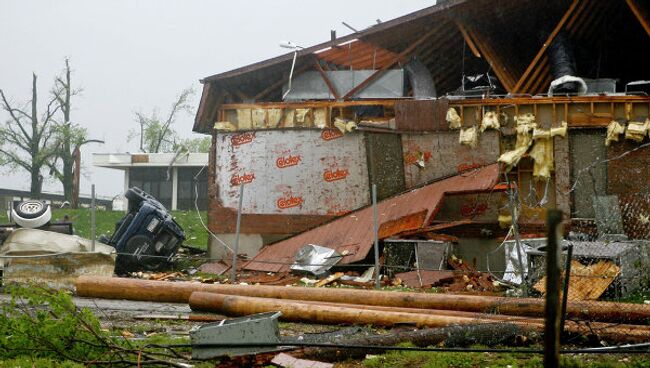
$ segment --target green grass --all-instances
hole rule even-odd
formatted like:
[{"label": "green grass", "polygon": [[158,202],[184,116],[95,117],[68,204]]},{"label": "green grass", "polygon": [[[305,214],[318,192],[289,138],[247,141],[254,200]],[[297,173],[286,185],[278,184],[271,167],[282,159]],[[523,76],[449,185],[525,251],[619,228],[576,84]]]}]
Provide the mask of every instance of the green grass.
[{"label": "green grass", "polygon": [[[489,353],[426,352],[406,351],[398,352],[394,351],[364,359],[363,365],[370,368],[388,367],[401,368],[439,368],[452,367],[457,368],[490,367],[534,368],[543,366],[543,356],[539,354]],[[602,355],[594,354],[590,355],[565,355],[561,357],[561,366],[576,368],[634,367],[638,368],[650,367],[650,359],[644,355],[633,355],[629,356],[612,354]]]},{"label": "green grass", "polygon": [[[189,245],[202,249],[207,249],[208,234],[201,224],[196,211],[173,211],[172,215],[185,232],[187,238],[184,244]],[[68,220],[72,222],[76,234],[82,237],[89,238],[91,234],[90,223],[90,209],[54,209],[52,219],[54,220],[63,221],[67,214]],[[96,211],[96,219],[97,237],[103,234],[108,235],[113,233],[115,227],[115,223],[124,216],[124,212],[118,211]],[[0,212],[0,223],[8,223],[6,211]],[[200,212],[204,222],[207,224],[207,219],[206,212]]]}]

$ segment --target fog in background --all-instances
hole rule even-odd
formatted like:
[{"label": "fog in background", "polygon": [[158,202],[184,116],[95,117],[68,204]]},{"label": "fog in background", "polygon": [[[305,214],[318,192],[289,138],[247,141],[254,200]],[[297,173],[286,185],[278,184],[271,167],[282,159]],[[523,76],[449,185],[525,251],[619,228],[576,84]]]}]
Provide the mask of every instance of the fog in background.
[{"label": "fog in background", "polygon": [[[91,183],[95,183],[99,196],[113,196],[121,192],[123,187],[123,171],[92,167],[92,152],[138,152],[139,140],[127,141],[130,131],[140,129],[133,119],[135,110],[149,114],[156,107],[163,115],[183,88],[194,87],[196,93],[193,103],[195,113],[201,90],[200,78],[223,72],[285,53],[277,44],[284,39],[304,47],[329,40],[331,28],[341,37],[352,32],[340,23],[345,22],[360,30],[376,23],[377,18],[385,21],[431,5],[436,1],[412,0],[408,1],[380,0],[330,1],[281,0],[269,1],[165,0],[109,0],[99,1],[77,0],[0,0],[0,86],[10,98],[17,102],[26,102],[31,96],[31,72],[38,74],[39,107],[42,111],[55,76],[63,69],[65,58],[69,56],[73,70],[73,86],[83,89],[82,95],[74,98],[71,121],[88,128],[90,138],[106,140],[104,145],[93,144],[85,146],[82,152],[82,167],[81,194],[89,194]],[[2,168],[2,188],[29,190],[29,175],[21,172],[8,173],[8,168]],[[196,136],[191,131],[194,115],[186,114],[178,117],[175,129],[184,137]],[[44,191],[62,191],[61,184],[45,174]],[[4,123],[8,116],[2,110],[0,117]]]}]

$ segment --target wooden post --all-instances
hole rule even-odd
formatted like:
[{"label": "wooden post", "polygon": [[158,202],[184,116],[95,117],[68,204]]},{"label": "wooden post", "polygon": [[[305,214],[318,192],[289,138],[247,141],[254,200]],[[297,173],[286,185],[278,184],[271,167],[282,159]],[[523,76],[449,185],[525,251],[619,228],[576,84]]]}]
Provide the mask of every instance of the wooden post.
[{"label": "wooden post", "polygon": [[565,265],[565,274],[564,279],[562,300],[561,323],[561,332],[565,332],[566,310],[567,312],[568,296],[569,286],[571,270],[571,263],[573,251],[573,245],[569,243],[566,256]]},{"label": "wooden post", "polygon": [[561,310],[560,301],[560,280],[559,273],[560,237],[558,236],[562,215],[561,211],[555,210],[549,210],[547,214],[547,244],[546,249],[547,253],[546,258],[546,293],[545,316],[544,345],[544,367],[559,367],[560,334],[560,314]]},{"label": "wooden post", "polygon": [[378,219],[377,196],[377,189],[376,184],[372,183],[372,195],[373,217],[373,223],[374,245],[374,250],[375,272],[375,288],[378,289],[380,288],[380,277],[381,275],[379,261],[379,247],[378,234],[379,228]]}]

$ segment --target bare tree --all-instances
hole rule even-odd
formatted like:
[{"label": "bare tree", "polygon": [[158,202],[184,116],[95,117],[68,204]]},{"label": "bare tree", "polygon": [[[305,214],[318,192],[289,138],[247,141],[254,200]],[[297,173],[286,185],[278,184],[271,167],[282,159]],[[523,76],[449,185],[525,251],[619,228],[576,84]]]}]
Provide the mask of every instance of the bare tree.
[{"label": "bare tree", "polygon": [[103,143],[103,141],[91,139],[88,139],[88,130],[77,124],[73,124],[70,119],[71,111],[71,98],[79,94],[80,90],[72,88],[71,79],[71,71],[69,59],[66,59],[63,75],[56,77],[55,84],[52,93],[55,97],[59,108],[63,116],[63,123],[56,122],[53,126],[53,138],[54,142],[52,159],[47,162],[51,174],[55,176],[62,184],[65,199],[70,202],[72,208],[77,208],[79,196],[80,150],[83,145],[90,143]]},{"label": "bare tree", "polygon": [[48,102],[44,113],[39,116],[38,109],[37,75],[33,73],[32,82],[32,100],[24,104],[26,106],[31,104],[31,110],[28,114],[27,109],[16,107],[7,97],[2,89],[0,89],[0,96],[2,100],[2,109],[6,111],[10,118],[0,128],[0,155],[5,163],[14,168],[21,168],[28,172],[31,178],[30,191],[32,197],[40,196],[43,178],[41,174],[41,170],[52,156],[52,151],[49,142],[52,135],[51,127],[56,113],[60,107],[56,102],[56,97],[52,97]]},{"label": "bare tree", "polygon": [[182,112],[191,112],[192,107],[190,100],[194,94],[194,90],[191,88],[183,90],[172,105],[171,108],[164,121],[160,117],[156,109],[148,116],[140,112],[135,112],[135,120],[140,126],[140,147],[141,151],[150,153],[167,152],[173,152],[178,149],[181,141],[172,126],[174,123],[178,114]]}]

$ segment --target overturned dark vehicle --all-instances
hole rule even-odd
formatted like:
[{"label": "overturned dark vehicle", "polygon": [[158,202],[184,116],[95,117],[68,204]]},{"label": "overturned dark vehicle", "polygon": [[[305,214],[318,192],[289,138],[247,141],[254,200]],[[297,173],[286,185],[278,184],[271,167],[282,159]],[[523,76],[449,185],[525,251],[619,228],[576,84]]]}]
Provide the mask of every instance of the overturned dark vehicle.
[{"label": "overturned dark vehicle", "polygon": [[166,268],[182,243],[185,239],[184,232],[163,205],[152,196],[136,187],[132,187],[124,194],[129,202],[128,212],[116,225],[114,234],[110,238],[106,237],[99,238],[101,242],[111,245],[116,249],[118,255],[116,260],[115,273],[120,275],[135,271],[154,271]]}]

